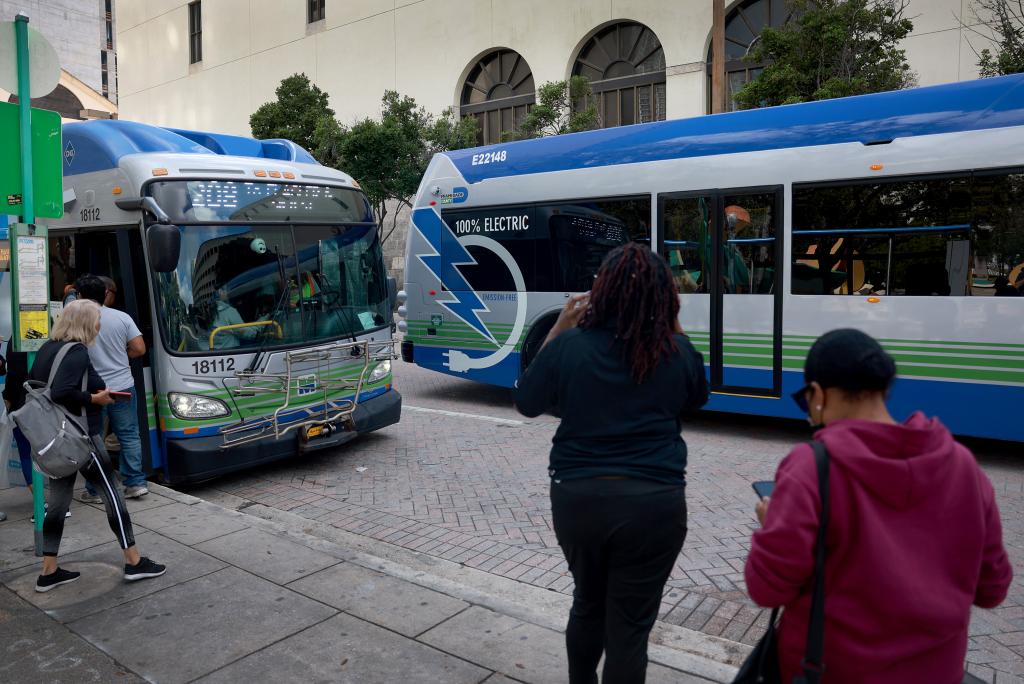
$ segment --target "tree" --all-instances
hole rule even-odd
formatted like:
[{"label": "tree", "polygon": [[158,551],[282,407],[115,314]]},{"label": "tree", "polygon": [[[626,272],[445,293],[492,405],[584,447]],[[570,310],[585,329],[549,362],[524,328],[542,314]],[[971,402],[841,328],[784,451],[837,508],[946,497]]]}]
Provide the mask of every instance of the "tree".
[{"label": "tree", "polygon": [[507,136],[516,139],[525,139],[591,130],[600,127],[600,122],[596,103],[588,78],[581,76],[573,76],[567,81],[548,82],[541,85],[538,91],[538,101],[529,111],[516,131],[512,132]]},{"label": "tree", "polygon": [[[978,54],[979,60],[980,75],[984,77],[1011,74],[1024,72],[1024,0],[976,0],[972,8],[976,19],[985,26],[991,35],[985,37],[997,45],[996,53],[986,47]],[[971,28],[976,33],[981,33],[976,28]]]},{"label": "tree", "polygon": [[[312,148],[321,162],[345,171],[358,181],[371,203],[377,220],[383,226],[386,217],[391,214],[391,227],[381,242],[386,241],[394,231],[403,210],[412,206],[412,200],[428,164],[434,153],[476,145],[477,125],[474,118],[457,119],[450,108],[435,118],[409,96],[402,96],[394,91],[385,91],[380,119],[365,118],[346,128],[332,118],[320,121],[314,131]],[[398,206],[389,212],[389,203]]]},{"label": "tree", "polygon": [[253,136],[260,139],[273,138],[284,138],[290,140],[312,152],[315,148],[315,133],[318,125],[322,125],[324,118],[333,120],[334,112],[328,105],[329,96],[310,81],[306,74],[295,74],[282,80],[276,91],[277,100],[261,105],[250,117],[250,125]]},{"label": "tree", "polygon": [[734,96],[742,109],[810,101],[900,89],[915,85],[916,77],[910,68],[900,43],[914,29],[911,20],[905,17],[906,0],[792,0],[793,20],[778,28],[766,27],[746,59],[751,62],[767,64],[762,73]]}]

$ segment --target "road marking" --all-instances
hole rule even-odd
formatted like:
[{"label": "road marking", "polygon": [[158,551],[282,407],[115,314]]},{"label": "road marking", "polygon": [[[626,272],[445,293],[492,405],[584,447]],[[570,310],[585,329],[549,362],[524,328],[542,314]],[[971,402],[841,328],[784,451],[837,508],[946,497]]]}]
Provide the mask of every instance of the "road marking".
[{"label": "road marking", "polygon": [[506,424],[517,425],[525,425],[524,421],[496,417],[477,414],[420,407],[404,404],[402,409],[454,417],[468,418]]}]

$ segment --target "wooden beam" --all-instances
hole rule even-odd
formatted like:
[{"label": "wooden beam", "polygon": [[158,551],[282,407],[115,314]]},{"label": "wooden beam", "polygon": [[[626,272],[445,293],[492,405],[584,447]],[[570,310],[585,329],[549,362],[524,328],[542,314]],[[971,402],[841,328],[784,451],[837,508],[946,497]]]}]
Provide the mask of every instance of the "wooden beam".
[{"label": "wooden beam", "polygon": [[711,113],[720,113],[726,110],[725,52],[725,0],[713,0],[712,54],[712,80]]}]

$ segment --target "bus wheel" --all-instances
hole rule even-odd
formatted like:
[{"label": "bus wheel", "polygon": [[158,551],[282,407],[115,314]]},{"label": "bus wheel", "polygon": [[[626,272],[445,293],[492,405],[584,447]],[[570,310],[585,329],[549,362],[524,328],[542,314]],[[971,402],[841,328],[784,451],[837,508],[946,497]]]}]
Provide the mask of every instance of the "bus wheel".
[{"label": "bus wheel", "polygon": [[553,315],[538,321],[532,328],[523,345],[521,353],[522,371],[526,370],[542,347],[544,340],[556,321],[558,317]]}]

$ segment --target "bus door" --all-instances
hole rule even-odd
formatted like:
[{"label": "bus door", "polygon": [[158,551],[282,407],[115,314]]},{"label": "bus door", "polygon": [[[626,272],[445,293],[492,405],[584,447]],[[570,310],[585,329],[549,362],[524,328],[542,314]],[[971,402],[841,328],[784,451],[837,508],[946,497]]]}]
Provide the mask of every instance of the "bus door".
[{"label": "bus door", "polygon": [[110,277],[115,281],[117,292],[113,308],[119,309],[131,316],[142,333],[148,351],[144,357],[130,361],[137,394],[137,415],[143,454],[143,470],[151,473],[153,469],[153,444],[150,433],[149,414],[152,391],[151,353],[154,341],[148,282],[140,229],[136,225],[87,229],[73,233],[50,231],[51,282],[52,299],[59,301],[66,286],[71,285],[78,277],[87,273]]},{"label": "bus door", "polygon": [[783,196],[782,186],[663,194],[659,196],[659,250],[668,259],[676,282],[682,295],[685,319],[688,294],[707,295],[692,303],[705,307],[706,315],[697,318],[706,330],[686,329],[695,345],[707,351],[710,362],[710,383],[713,392],[758,397],[780,397],[782,390],[782,218]]}]

